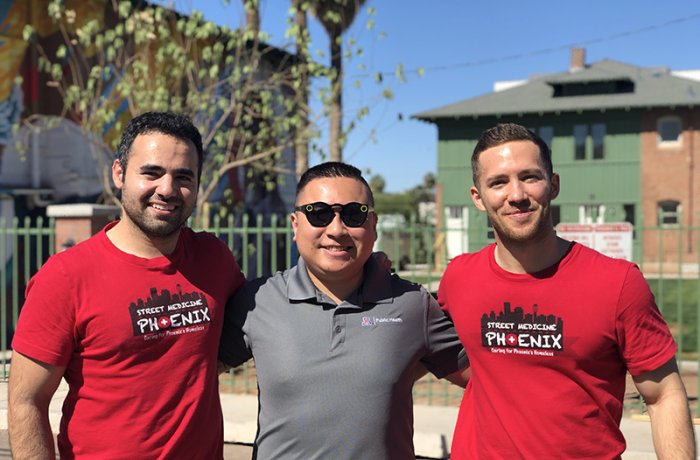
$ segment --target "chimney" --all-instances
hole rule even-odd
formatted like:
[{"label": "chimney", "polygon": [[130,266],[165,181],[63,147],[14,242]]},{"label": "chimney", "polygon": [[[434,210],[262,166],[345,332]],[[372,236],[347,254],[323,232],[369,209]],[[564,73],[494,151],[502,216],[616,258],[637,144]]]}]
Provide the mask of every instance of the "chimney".
[{"label": "chimney", "polygon": [[579,71],[584,69],[586,65],[585,60],[585,48],[572,48],[570,52],[570,71],[573,72]]}]

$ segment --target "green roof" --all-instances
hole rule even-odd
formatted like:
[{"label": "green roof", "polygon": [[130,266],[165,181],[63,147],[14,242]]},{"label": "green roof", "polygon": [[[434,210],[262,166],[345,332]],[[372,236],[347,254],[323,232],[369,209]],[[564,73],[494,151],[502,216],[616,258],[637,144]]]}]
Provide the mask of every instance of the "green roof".
[{"label": "green roof", "polygon": [[[664,107],[684,107],[700,105],[700,81],[674,76],[666,68],[643,68],[609,60],[602,60],[579,70],[538,76],[518,86],[415,114],[413,118],[429,121],[448,118],[491,116],[536,113],[554,113],[578,111]],[[555,87],[565,85],[594,83],[599,84],[606,82],[620,82],[631,83],[633,89],[629,92],[577,95],[567,96],[563,95],[555,96]]]}]

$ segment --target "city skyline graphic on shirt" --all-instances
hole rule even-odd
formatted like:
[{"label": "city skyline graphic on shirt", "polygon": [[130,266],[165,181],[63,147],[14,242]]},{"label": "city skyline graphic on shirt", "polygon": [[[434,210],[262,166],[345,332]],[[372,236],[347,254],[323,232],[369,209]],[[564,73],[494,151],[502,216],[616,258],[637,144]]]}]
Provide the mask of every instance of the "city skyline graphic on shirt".
[{"label": "city skyline graphic on shirt", "polygon": [[518,306],[512,309],[510,302],[504,301],[502,310],[498,312],[494,310],[483,314],[481,320],[481,334],[482,346],[491,348],[493,352],[507,354],[520,354],[553,356],[554,352],[564,351],[564,324],[563,319],[552,314],[547,314],[540,311],[538,304],[533,304],[531,312],[526,313],[524,307]]},{"label": "city skyline graphic on shirt", "polygon": [[162,336],[175,334],[176,329],[180,333],[202,330],[211,320],[206,296],[201,292],[182,292],[182,287],[178,284],[176,288],[176,293],[171,293],[169,289],[162,289],[159,294],[157,287],[150,287],[150,295],[144,299],[140,298],[129,305],[129,311],[135,336],[150,336],[157,333]]}]

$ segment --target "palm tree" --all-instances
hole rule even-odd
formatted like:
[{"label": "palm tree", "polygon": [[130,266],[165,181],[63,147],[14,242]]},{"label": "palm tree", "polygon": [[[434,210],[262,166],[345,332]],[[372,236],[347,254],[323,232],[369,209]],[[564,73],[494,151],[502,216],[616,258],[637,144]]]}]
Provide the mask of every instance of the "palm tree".
[{"label": "palm tree", "polygon": [[342,79],[343,75],[342,64],[342,45],[341,36],[352,24],[359,11],[365,3],[365,0],[310,0],[310,6],[315,15],[326,31],[329,37],[330,44],[331,76],[331,92],[329,108],[330,125],[329,142],[329,156],[331,161],[342,161],[342,149],[341,145],[342,127]]},{"label": "palm tree", "polygon": [[242,0],[246,13],[246,30],[253,33],[255,38],[257,38],[260,29],[259,0]]},{"label": "palm tree", "polygon": [[295,14],[295,24],[297,28],[296,43],[296,51],[299,64],[297,67],[299,86],[296,94],[299,123],[297,127],[298,132],[296,136],[295,152],[296,164],[296,176],[298,181],[309,166],[308,145],[309,117],[308,119],[309,95],[308,56],[309,33],[308,30],[306,8],[306,0],[294,0],[292,2]]}]

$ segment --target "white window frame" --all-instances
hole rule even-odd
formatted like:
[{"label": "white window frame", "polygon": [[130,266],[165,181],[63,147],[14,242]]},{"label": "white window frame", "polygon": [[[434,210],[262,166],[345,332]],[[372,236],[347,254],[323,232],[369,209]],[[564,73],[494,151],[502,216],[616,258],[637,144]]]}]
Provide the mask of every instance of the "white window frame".
[{"label": "white window frame", "polygon": [[[676,200],[672,200],[662,200],[657,202],[657,225],[665,228],[676,227],[680,226],[682,206],[680,202]],[[666,218],[674,220],[666,222]]]},{"label": "white window frame", "polygon": [[605,218],[606,206],[602,204],[583,204],[579,206],[579,224],[601,224],[605,222]]},{"label": "white window frame", "polygon": [[459,219],[463,218],[463,213],[464,215],[465,210],[463,206],[446,206],[447,216],[448,218],[452,218]]}]

